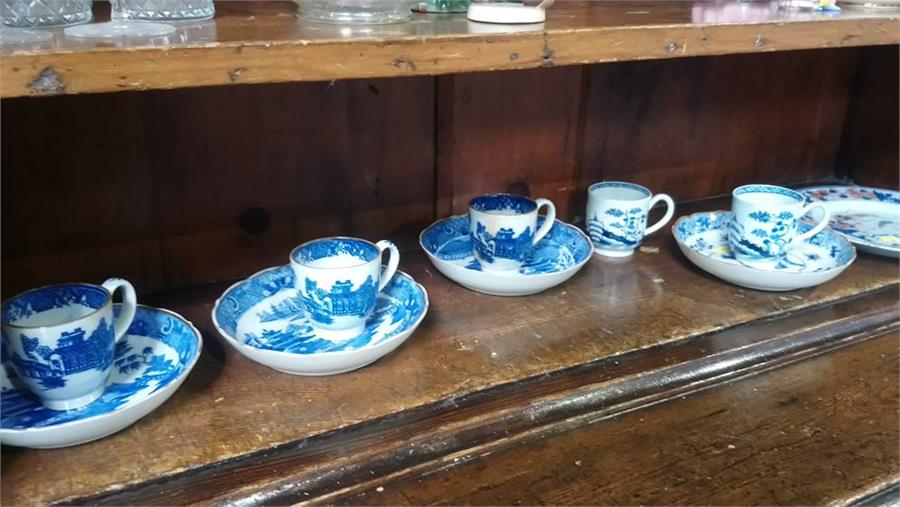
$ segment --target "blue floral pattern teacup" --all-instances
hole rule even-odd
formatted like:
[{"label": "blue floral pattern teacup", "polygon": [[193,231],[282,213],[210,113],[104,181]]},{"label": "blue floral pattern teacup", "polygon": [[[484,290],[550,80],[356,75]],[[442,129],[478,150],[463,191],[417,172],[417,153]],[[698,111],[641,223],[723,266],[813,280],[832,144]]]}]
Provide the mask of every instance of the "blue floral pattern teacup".
[{"label": "blue floral pattern teacup", "polygon": [[[48,286],[32,290],[13,297],[2,307],[2,324],[4,353],[19,379],[29,391],[36,395],[44,406],[52,410],[72,410],[89,404],[102,395],[110,372],[116,343],[123,338],[135,315],[136,299],[134,288],[125,280],[114,278],[106,281],[100,286],[86,283],[71,283]],[[119,318],[113,316],[112,294],[121,287],[124,294]]]},{"label": "blue floral pattern teacup", "polygon": [[[826,227],[830,219],[830,213],[826,207],[820,204],[804,206],[806,199],[801,193],[787,188],[771,185],[754,184],[739,187],[733,191],[732,216],[728,230],[729,247],[737,260],[748,266],[766,269],[786,260],[790,249],[794,246],[816,235]],[[819,223],[803,234],[797,235],[798,220],[812,211],[820,208]]]},{"label": "blue floral pattern teacup", "polygon": [[[474,255],[484,271],[508,271],[521,269],[527,262],[533,253],[534,247],[551,229],[555,220],[555,207],[551,201],[541,198],[534,200],[524,196],[508,194],[491,194],[474,198],[470,201],[469,212],[469,227]],[[540,228],[537,227],[538,219],[538,211],[542,206],[547,208],[546,218]]]},{"label": "blue floral pattern teacup", "polygon": [[[396,246],[388,240],[382,240],[376,244],[362,239],[346,237],[330,237],[311,241],[297,247],[291,252],[290,259],[296,282],[297,298],[285,300],[286,311],[303,310],[320,338],[338,342],[353,338],[365,331],[365,326],[375,307],[378,294],[390,281],[397,269],[399,261],[399,253]],[[382,270],[381,257],[386,249],[390,254],[387,267]]]},{"label": "blue floral pattern teacup", "polygon": [[[624,182],[598,182],[588,188],[588,201],[586,213],[587,228],[596,254],[611,257],[626,257],[631,255],[640,245],[644,237],[656,231],[668,223],[674,213],[674,202],[667,194],[653,194],[646,188],[636,184]],[[652,226],[647,226],[648,211],[659,201],[667,203],[666,214]]]}]

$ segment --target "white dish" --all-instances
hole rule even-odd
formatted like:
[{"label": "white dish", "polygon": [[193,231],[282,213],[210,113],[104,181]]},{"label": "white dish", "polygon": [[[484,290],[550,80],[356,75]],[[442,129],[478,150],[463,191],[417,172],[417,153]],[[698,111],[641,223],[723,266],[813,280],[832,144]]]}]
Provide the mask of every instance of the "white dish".
[{"label": "white dish", "polygon": [[[534,294],[563,283],[577,273],[591,257],[592,245],[587,235],[576,227],[556,220],[551,230],[536,246],[531,260],[522,268],[517,271],[495,272],[485,272],[474,258],[469,230],[469,220],[467,215],[459,215],[439,220],[428,227],[420,235],[420,244],[434,266],[447,277],[469,289],[492,295],[505,296],[520,296]],[[543,223],[543,217],[539,217],[539,224]]]},{"label": "white dish", "polygon": [[[747,266],[735,259],[728,246],[727,235],[730,212],[714,211],[693,214],[679,218],[673,227],[673,233],[680,249],[689,260],[708,273],[733,284],[754,289],[770,291],[787,291],[810,287],[827,282],[842,273],[856,258],[855,249],[843,237],[827,228],[793,249],[785,262],[780,263],[771,269],[759,269]],[[812,227],[802,222],[799,229],[804,232]]]},{"label": "white dish", "polygon": [[832,215],[829,225],[861,250],[866,252],[895,258],[900,257],[900,192],[892,190],[866,187],[839,185],[800,188],[810,202],[817,202],[827,207]]},{"label": "white dish", "polygon": [[116,346],[113,367],[103,395],[92,403],[78,409],[66,411],[56,411],[45,408],[29,393],[20,387],[11,366],[4,364],[2,379],[2,400],[0,420],[0,440],[3,444],[44,449],[72,446],[96,440],[124,429],[153,411],[164,402],[178,389],[198,360],[202,346],[201,335],[188,320],[170,311],[138,305],[135,317],[126,335]]},{"label": "white dish", "polygon": [[364,333],[348,340],[336,342],[319,337],[302,310],[302,305],[294,286],[294,274],[290,266],[280,266],[261,271],[230,287],[216,302],[212,312],[213,323],[225,340],[241,354],[256,362],[288,374],[318,376],[348,372],[370,364],[400,346],[415,330],[427,313],[428,300],[426,290],[405,273],[397,271],[391,281],[379,295],[374,312],[367,321]]}]

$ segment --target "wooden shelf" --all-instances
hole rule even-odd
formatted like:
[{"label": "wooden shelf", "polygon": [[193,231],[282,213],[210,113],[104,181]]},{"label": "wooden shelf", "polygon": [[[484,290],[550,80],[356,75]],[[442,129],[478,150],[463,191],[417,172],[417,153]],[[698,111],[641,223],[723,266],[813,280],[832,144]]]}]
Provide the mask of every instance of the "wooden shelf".
[{"label": "wooden shelf", "polygon": [[[900,391],[896,372],[898,353],[896,330],[846,349],[696,393],[678,402],[661,404],[600,421],[562,421],[535,433],[455,455],[434,466],[385,481],[381,480],[331,498],[341,504],[388,505],[635,505],[736,505],[754,503],[769,505],[819,505],[850,502],[869,491],[880,491],[896,482],[898,469],[897,401]],[[869,505],[888,505],[887,499]],[[898,496],[895,489],[890,497],[895,502]]]},{"label": "wooden shelf", "polygon": [[[80,504],[185,503],[217,499],[281,504],[318,496],[325,498],[344,487],[397,473],[397,469],[433,462],[485,439],[492,441],[577,414],[632,409],[753,371],[857,341],[897,325],[896,290],[899,278],[894,260],[862,255],[842,276],[820,287],[787,293],[767,293],[730,286],[699,271],[679,253],[670,234],[660,232],[631,260],[615,262],[594,258],[569,283],[528,298],[499,298],[471,292],[442,277],[421,255],[406,255],[400,265],[428,289],[431,311],[415,334],[397,351],[365,369],[333,377],[292,377],[253,363],[236,353],[216,334],[209,318],[212,303],[227,283],[142,298],[144,303],[173,309],[194,322],[204,335],[205,349],[197,367],[176,395],[151,415],[118,434],[90,444],[54,451],[3,448],[3,505],[73,501]],[[103,473],[95,473],[96,463],[103,463]],[[776,496],[758,503],[776,503]],[[820,503],[818,496],[802,503]]]},{"label": "wooden shelf", "polygon": [[412,22],[368,28],[308,24],[297,17],[292,2],[220,2],[215,20],[180,25],[176,34],[150,42],[111,43],[76,40],[57,30],[52,41],[35,48],[4,48],[0,54],[0,97],[9,97],[177,88],[218,85],[407,76],[546,67],[602,62],[867,45],[897,44],[900,40],[899,14],[847,9],[836,15],[777,10],[768,3],[721,3],[681,1],[560,1],[550,10],[546,24],[515,28],[469,23],[463,15],[415,15]]}]

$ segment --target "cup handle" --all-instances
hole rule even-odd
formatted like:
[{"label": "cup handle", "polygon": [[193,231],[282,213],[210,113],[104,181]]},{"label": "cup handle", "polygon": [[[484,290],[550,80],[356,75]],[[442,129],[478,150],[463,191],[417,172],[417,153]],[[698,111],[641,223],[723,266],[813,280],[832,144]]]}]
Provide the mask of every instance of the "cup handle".
[{"label": "cup handle", "polygon": [[802,209],[798,219],[805,216],[814,209],[818,208],[822,210],[822,217],[819,223],[808,231],[795,237],[793,241],[790,243],[789,248],[812,237],[822,231],[829,223],[831,217],[831,213],[824,205],[817,203],[813,203]]},{"label": "cup handle", "polygon": [[547,210],[545,221],[535,234],[532,244],[535,245],[542,239],[543,239],[553,226],[555,221],[556,213],[555,206],[549,199],[539,198],[535,200],[537,207],[537,211],[540,211],[540,207],[546,206]]},{"label": "cup handle", "polygon": [[122,289],[122,307],[121,312],[114,324],[115,342],[119,341],[124,337],[134,318],[136,309],[136,295],[133,286],[126,280],[119,278],[110,278],[101,284],[112,296],[117,290]]},{"label": "cup handle", "polygon": [[379,258],[381,258],[385,250],[389,250],[390,254],[387,267],[381,274],[379,281],[378,293],[390,282],[396,271],[399,263],[399,252],[395,244],[388,240],[381,240],[376,245],[379,250]]},{"label": "cup handle", "polygon": [[658,194],[653,196],[648,205],[648,212],[657,203],[661,201],[665,202],[667,206],[667,209],[663,217],[653,225],[645,229],[644,236],[646,236],[658,230],[669,222],[674,215],[675,207],[673,199],[669,196],[665,194]]}]

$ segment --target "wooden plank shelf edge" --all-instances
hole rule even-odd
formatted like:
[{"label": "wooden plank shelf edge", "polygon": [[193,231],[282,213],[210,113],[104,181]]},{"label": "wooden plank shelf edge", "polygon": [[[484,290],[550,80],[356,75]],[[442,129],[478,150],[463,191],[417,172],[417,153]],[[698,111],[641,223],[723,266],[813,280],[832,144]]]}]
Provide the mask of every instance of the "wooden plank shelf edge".
[{"label": "wooden plank shelf edge", "polygon": [[[544,29],[485,34],[470,31],[464,18],[416,18],[424,28],[416,28],[417,35],[392,35],[390,31],[369,35],[342,37],[338,34],[309,35],[291,14],[278,12],[279,18],[269,9],[258,15],[245,1],[215,19],[220,35],[212,42],[116,48],[67,45],[51,50],[17,50],[0,54],[0,94],[1,98],[229,85],[431,75],[469,72],[526,69],[608,62],[809,49],[900,44],[900,17],[895,14],[859,13],[820,18],[775,14],[763,21],[718,23],[690,22],[692,2],[671,2],[678,7],[660,7],[660,2],[628,3],[561,2],[552,11]],[[246,17],[259,17],[259,29],[238,24]],[[280,38],[264,32],[271,23],[275,34],[282,31],[293,35]],[[235,38],[225,37],[233,21]],[[641,11],[648,16],[628,16]]]},{"label": "wooden plank shelf edge", "polygon": [[65,504],[166,504],[196,502],[261,505],[303,502],[338,503],[369,488],[376,481],[384,481],[445,466],[452,457],[508,447],[542,432],[571,429],[656,404],[751,375],[777,368],[890,332],[896,333],[900,311],[896,305],[897,284],[834,303],[827,303],[701,335],[619,355],[449,399],[243,457],[101,495],[69,499]]}]

